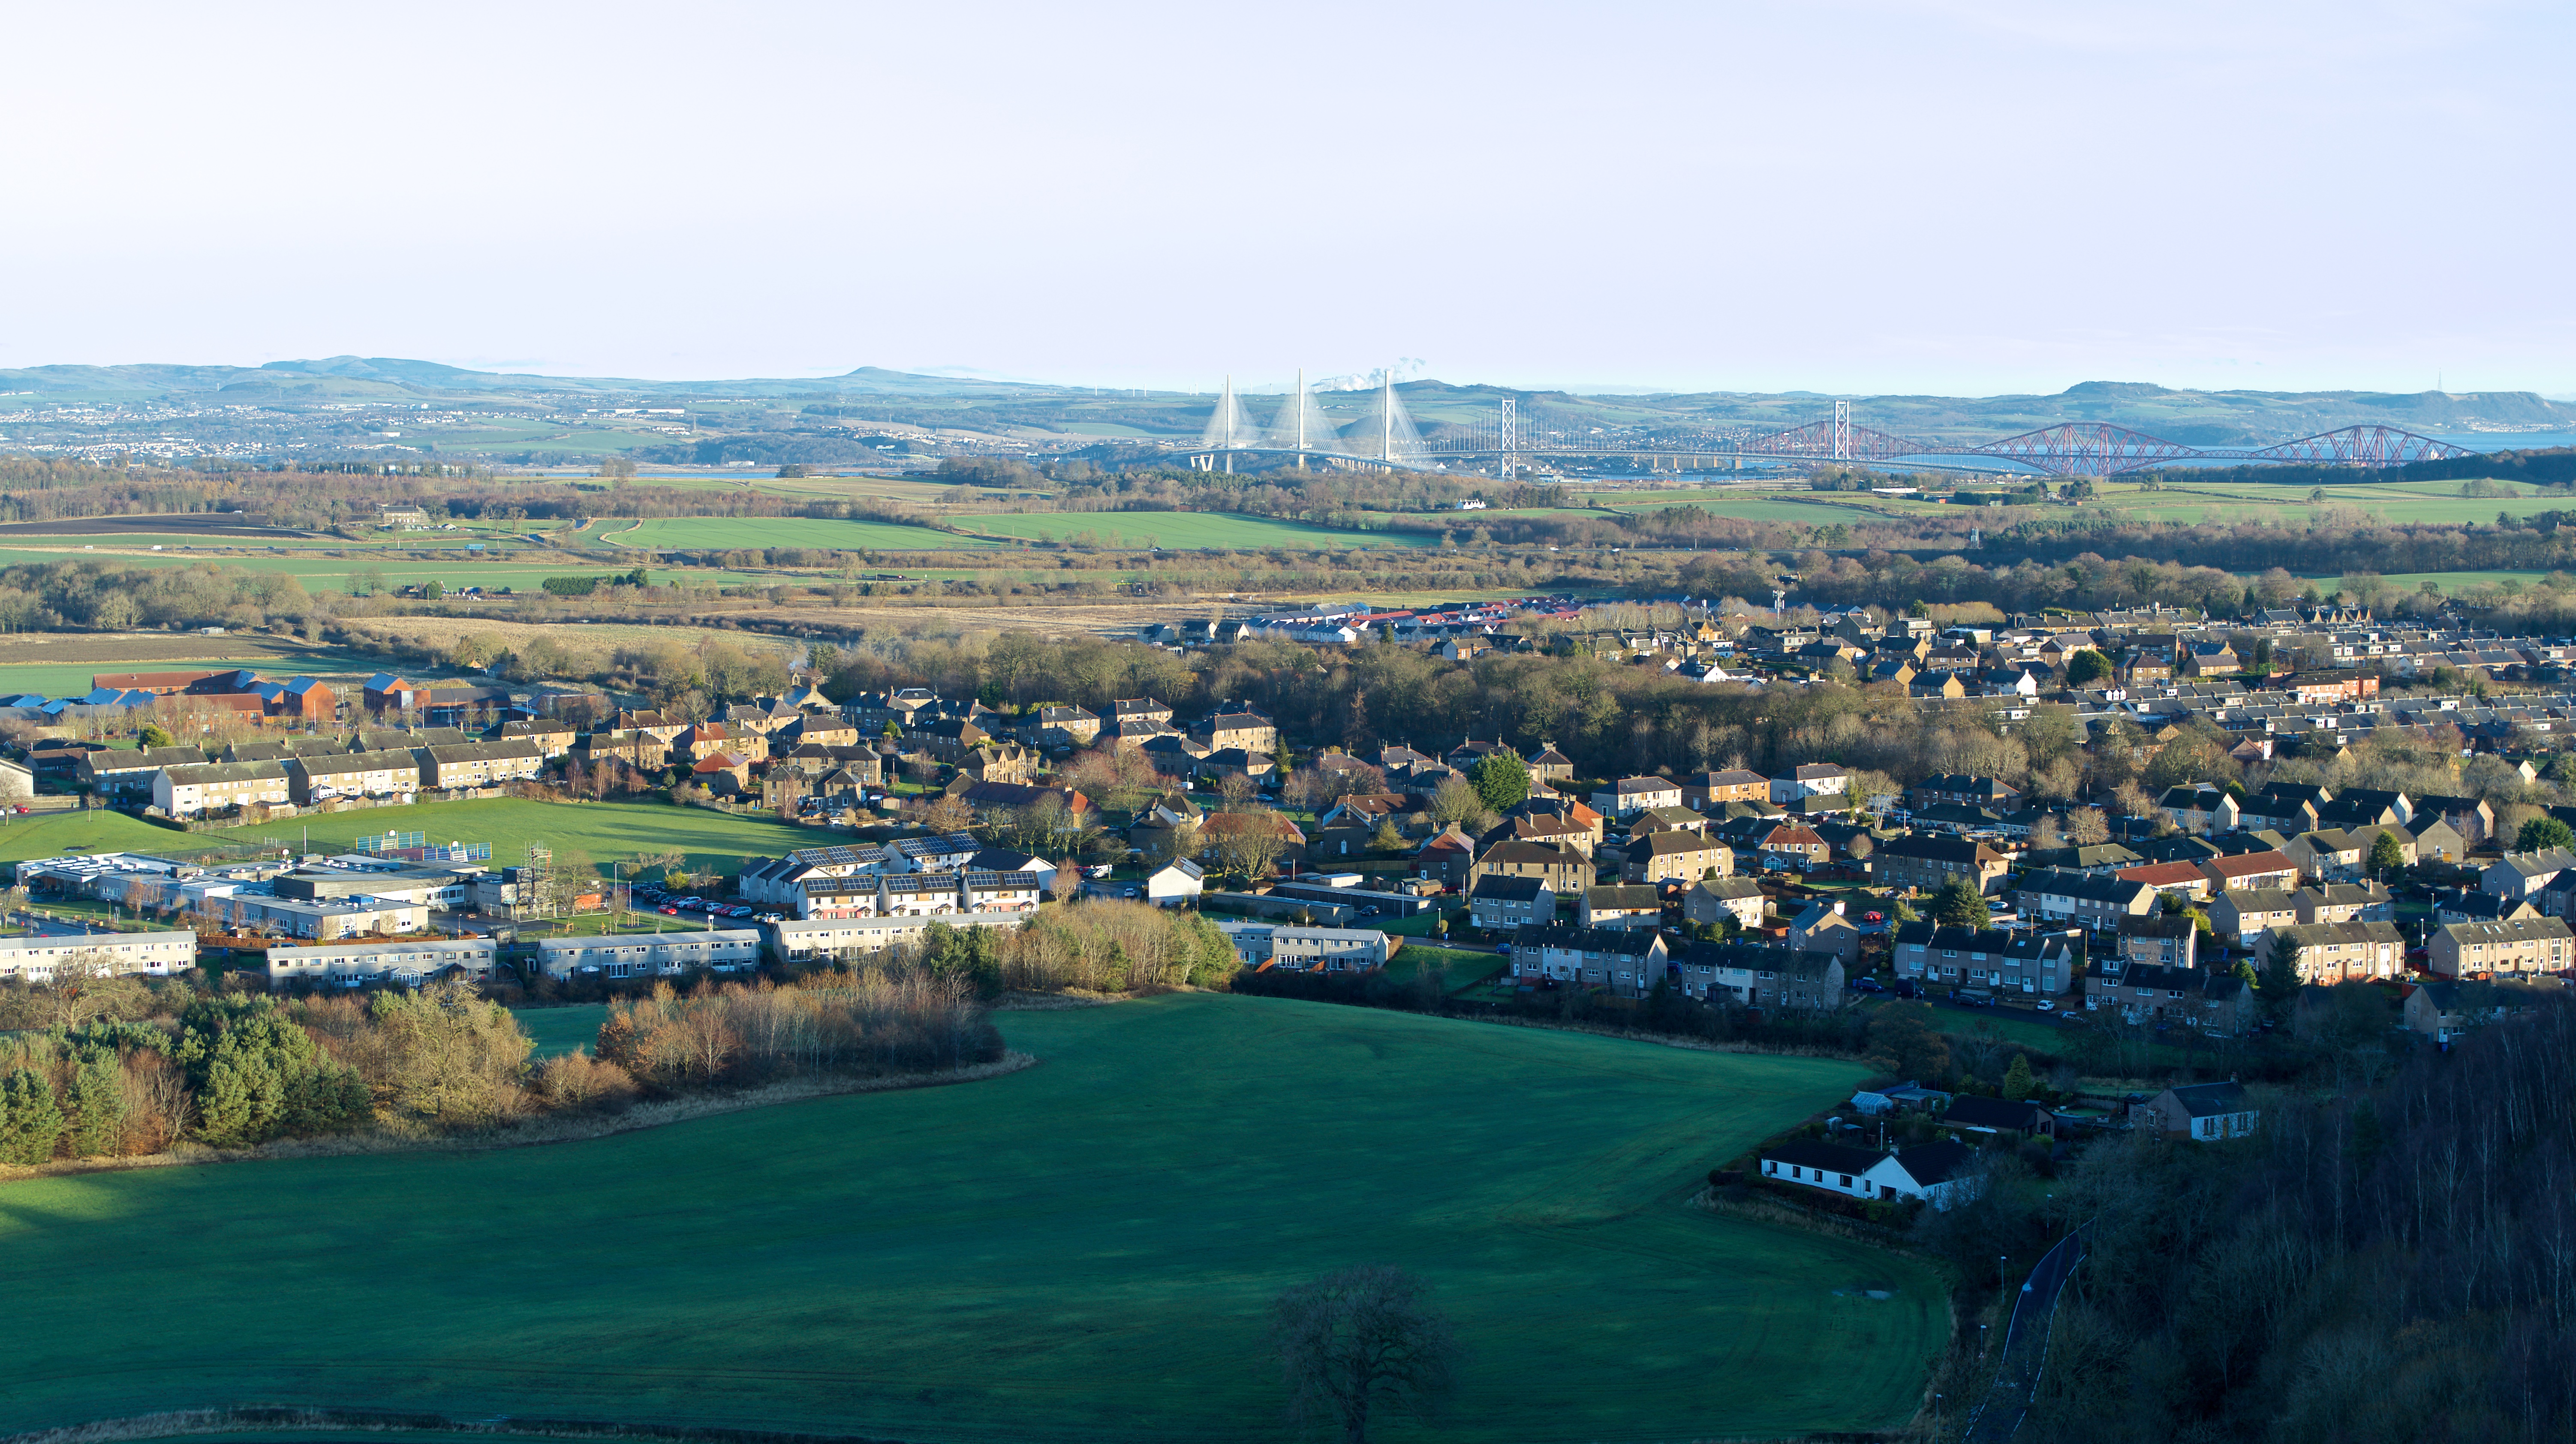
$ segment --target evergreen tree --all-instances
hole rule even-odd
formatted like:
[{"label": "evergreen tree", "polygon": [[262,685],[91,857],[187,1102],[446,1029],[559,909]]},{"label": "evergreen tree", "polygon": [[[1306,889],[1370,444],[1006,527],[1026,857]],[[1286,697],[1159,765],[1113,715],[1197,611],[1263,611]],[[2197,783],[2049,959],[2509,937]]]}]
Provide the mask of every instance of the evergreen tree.
[{"label": "evergreen tree", "polygon": [[2368,857],[2368,865],[2373,874],[2383,878],[2404,866],[2403,850],[2391,831],[2381,830],[2374,841]]},{"label": "evergreen tree", "polygon": [[2016,1054],[2003,1080],[2002,1087],[2002,1097],[2016,1101],[2027,1099],[2035,1090],[2036,1084],[2026,1055]]},{"label": "evergreen tree", "polygon": [[32,1166],[52,1159],[64,1131],[64,1121],[51,1084],[44,1076],[22,1066],[0,1081],[0,1162]]},{"label": "evergreen tree", "polygon": [[2299,992],[2300,986],[2298,964],[2304,948],[2286,932],[2270,933],[2265,953],[2265,963],[2257,983],[2257,992],[2265,1004],[2276,1016],[2284,1014]]},{"label": "evergreen tree", "polygon": [[81,1157],[105,1156],[114,1152],[123,1135],[124,1105],[119,1064],[115,1053],[102,1050],[93,1052],[77,1066],[64,1098],[71,1115],[69,1131],[72,1154]]},{"label": "evergreen tree", "polygon": [[1991,909],[1979,890],[1963,879],[1953,878],[1938,890],[1931,901],[1934,919],[1941,925],[1981,929],[1991,922]]},{"label": "evergreen tree", "polygon": [[1471,782],[1487,807],[1499,814],[1527,800],[1531,790],[1530,775],[1523,760],[1507,751],[1489,754],[1477,762],[1470,772]]},{"label": "evergreen tree", "polygon": [[2515,850],[2523,852],[2543,851],[2553,849],[2576,850],[2576,829],[2557,817],[2544,815],[2528,819],[2522,824],[2516,839]]}]

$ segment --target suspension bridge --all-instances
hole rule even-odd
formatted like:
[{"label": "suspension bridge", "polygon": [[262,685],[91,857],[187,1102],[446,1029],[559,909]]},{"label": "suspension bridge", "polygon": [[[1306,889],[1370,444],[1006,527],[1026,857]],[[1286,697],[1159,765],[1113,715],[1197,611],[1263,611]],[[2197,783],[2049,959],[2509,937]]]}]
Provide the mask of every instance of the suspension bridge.
[{"label": "suspension bridge", "polygon": [[1982,443],[1908,438],[1855,422],[1850,402],[1836,401],[1831,416],[1785,428],[1663,428],[1645,431],[1553,430],[1531,425],[1511,398],[1466,424],[1444,423],[1426,437],[1406,411],[1389,375],[1358,418],[1337,427],[1298,373],[1298,381],[1267,425],[1259,423],[1228,380],[1197,443],[1182,448],[1191,467],[1231,472],[1236,456],[1282,457],[1343,468],[1438,470],[1453,462],[1489,462],[1504,477],[1556,458],[1626,458],[1655,470],[1741,470],[1746,466],[1893,466],[2100,478],[2177,465],[2302,465],[2380,468],[2476,454],[2470,449],[2388,425],[2363,424],[2255,447],[2202,447],[2172,441],[2110,422],[2065,422]]}]

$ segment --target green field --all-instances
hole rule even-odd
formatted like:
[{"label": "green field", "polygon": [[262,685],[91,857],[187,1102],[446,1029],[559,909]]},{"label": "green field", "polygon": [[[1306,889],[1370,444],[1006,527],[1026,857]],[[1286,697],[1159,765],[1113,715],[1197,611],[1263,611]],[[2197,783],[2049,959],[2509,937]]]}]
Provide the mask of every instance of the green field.
[{"label": "green field", "polygon": [[513,1009],[522,1029],[534,1043],[533,1058],[542,1059],[568,1053],[589,1051],[608,1012],[605,1003]]},{"label": "green field", "polygon": [[12,817],[0,822],[0,862],[104,851],[193,852],[206,850],[205,840],[150,824],[126,814],[102,810]]},{"label": "green field", "polygon": [[851,550],[973,549],[996,545],[982,538],[958,536],[925,528],[888,523],[800,518],[702,518],[653,518],[628,529],[612,523],[600,533],[611,545],[652,549],[797,547]]},{"label": "green field", "polygon": [[238,668],[257,671],[266,676],[285,678],[304,672],[346,673],[371,670],[383,665],[383,658],[352,652],[328,650],[290,653],[262,653],[247,658],[200,660],[159,660],[112,663],[39,663],[0,665],[0,694],[30,692],[56,697],[87,693],[97,675],[136,672],[208,671]]},{"label": "green field", "polygon": [[515,798],[496,798],[360,810],[226,830],[206,835],[215,839],[251,842],[273,836],[298,845],[308,835],[314,847],[340,846],[392,830],[423,833],[430,843],[489,843],[495,866],[517,865],[533,841],[558,849],[580,848],[602,869],[642,851],[683,850],[692,869],[735,873],[744,859],[847,840],[847,836],[784,824],[765,816],[735,817],[708,809],[649,803],[553,803]]},{"label": "green field", "polygon": [[1277,547],[1299,550],[1334,550],[1355,547],[1407,547],[1436,545],[1437,535],[1342,531],[1268,518],[1209,512],[1083,512],[980,515],[959,518],[957,523],[988,534],[1032,540],[1071,540],[1087,532],[1107,545],[1143,546],[1157,545],[1170,549],[1257,549]]},{"label": "green field", "polygon": [[[1262,1339],[1268,1302],[1282,1287],[1351,1262],[1391,1262],[1425,1276],[1471,1352],[1444,1440],[1648,1441],[1890,1428],[1905,1419],[1948,1323],[1939,1281],[1924,1265],[1854,1243],[1706,1214],[1683,1204],[1711,1164],[1845,1094],[1861,1070],[1822,1060],[1728,1055],[1351,1008],[1197,994],[999,1019],[1039,1066],[980,1084],[814,1100],[574,1144],[468,1154],[368,1156],[94,1174],[8,1185],[0,1220],[13,1285],[0,1431],[235,1400],[721,1426],[940,1441],[1287,1440]],[[173,1329],[148,1341],[136,1332],[135,1300]],[[1390,1426],[1388,1441],[1436,1437]]]}]

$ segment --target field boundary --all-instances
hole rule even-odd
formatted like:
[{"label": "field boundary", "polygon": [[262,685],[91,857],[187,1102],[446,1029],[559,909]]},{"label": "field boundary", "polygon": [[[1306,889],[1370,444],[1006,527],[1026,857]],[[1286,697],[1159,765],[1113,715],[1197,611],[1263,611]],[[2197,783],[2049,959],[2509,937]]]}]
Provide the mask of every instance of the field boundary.
[{"label": "field boundary", "polygon": [[1034,1067],[1040,1059],[1014,1049],[995,1062],[949,1071],[854,1078],[823,1076],[792,1079],[759,1088],[644,1102],[619,1112],[537,1117],[519,1125],[477,1134],[449,1135],[410,1134],[382,1126],[359,1133],[273,1141],[250,1149],[229,1150],[196,1145],[138,1157],[62,1160],[34,1167],[0,1165],[0,1188],[12,1182],[95,1173],[288,1159],[414,1153],[468,1153],[569,1143],[664,1127],[717,1116],[831,1097],[945,1086],[982,1081]]},{"label": "field boundary", "polygon": [[91,1444],[264,1431],[286,1432],[335,1431],[396,1434],[415,1433],[660,1441],[664,1444],[904,1444],[900,1441],[876,1436],[832,1435],[710,1427],[623,1424],[605,1421],[516,1418],[456,1419],[434,1414],[360,1409],[246,1405],[144,1414],[0,1436],[0,1444]]}]

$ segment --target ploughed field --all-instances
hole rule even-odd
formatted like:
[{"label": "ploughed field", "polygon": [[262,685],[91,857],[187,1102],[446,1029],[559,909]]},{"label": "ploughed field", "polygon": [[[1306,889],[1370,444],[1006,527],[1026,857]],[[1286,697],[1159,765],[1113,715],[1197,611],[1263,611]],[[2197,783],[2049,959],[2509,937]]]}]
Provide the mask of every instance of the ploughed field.
[{"label": "ploughed field", "polygon": [[1907,1416],[1945,1320],[1938,1280],[1924,1267],[1853,1243],[1714,1216],[1685,1207],[1707,1166],[1853,1087],[1859,1070],[1833,1061],[1727,1055],[1342,1007],[1202,994],[1000,1017],[1009,1042],[1042,1063],[989,1082],[789,1104],[580,1143],[474,1153],[352,1157],[84,1175],[0,1187],[0,1245],[11,1265],[0,1432],[209,1404],[253,1402],[863,1434],[915,1441],[1288,1439],[1263,1338],[1268,1302],[1286,1285],[1349,1262],[1393,1262],[1429,1278],[1473,1354],[1443,1440],[1666,1440],[1886,1427]]}]

